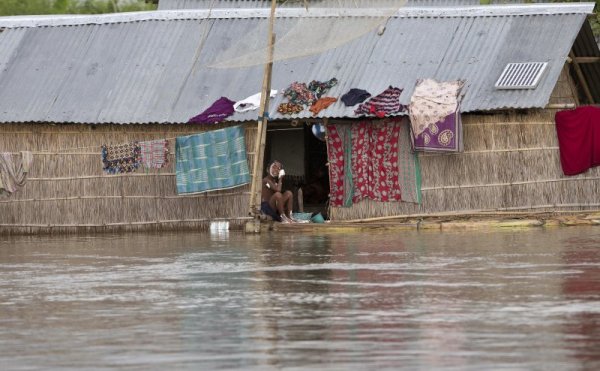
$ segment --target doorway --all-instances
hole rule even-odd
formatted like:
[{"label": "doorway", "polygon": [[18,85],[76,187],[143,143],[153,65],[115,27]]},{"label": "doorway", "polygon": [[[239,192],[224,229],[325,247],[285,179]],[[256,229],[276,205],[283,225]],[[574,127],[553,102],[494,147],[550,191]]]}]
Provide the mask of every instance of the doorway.
[{"label": "doorway", "polygon": [[283,165],[286,173],[283,183],[283,190],[291,190],[294,195],[294,212],[298,211],[314,213],[320,212],[326,217],[329,197],[329,175],[327,165],[327,147],[325,141],[324,128],[322,124],[307,123],[294,125],[290,123],[273,123],[268,126],[265,154],[264,169],[274,160],[279,160]]}]

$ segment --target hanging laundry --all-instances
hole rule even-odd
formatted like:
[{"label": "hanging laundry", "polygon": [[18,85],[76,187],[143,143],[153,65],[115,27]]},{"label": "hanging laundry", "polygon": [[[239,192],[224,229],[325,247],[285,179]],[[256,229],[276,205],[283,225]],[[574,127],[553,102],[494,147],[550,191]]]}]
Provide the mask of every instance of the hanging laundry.
[{"label": "hanging laundry", "polygon": [[364,115],[373,115],[382,118],[405,110],[404,106],[400,104],[399,98],[403,90],[395,87],[390,86],[390,87],[378,95],[361,104],[355,111],[355,114]]},{"label": "hanging laundry", "polygon": [[406,118],[391,118],[379,121],[366,121],[349,125],[347,124],[327,125],[327,142],[330,182],[330,205],[335,207],[348,206],[365,198],[387,202],[399,201],[417,203],[421,203],[421,183],[420,170],[417,156],[411,149],[409,123]]},{"label": "hanging laundry", "polygon": [[354,88],[352,88],[345,94],[341,98],[342,102],[347,106],[353,106],[357,104],[361,103],[372,95],[365,90]]},{"label": "hanging laundry", "polygon": [[399,183],[401,192],[401,197],[403,202],[408,202],[420,204],[422,199],[421,194],[421,173],[417,153],[412,150],[411,144],[410,121],[405,115],[404,117],[390,119],[392,120],[400,120],[399,129],[400,127],[398,146]]},{"label": "hanging laundry", "polygon": [[316,99],[320,98],[328,91],[334,86],[337,85],[338,81],[335,77],[325,82],[323,82],[315,80],[311,81],[308,86],[308,90],[312,92]]},{"label": "hanging laundry", "polygon": [[225,97],[222,97],[217,100],[208,108],[200,114],[189,119],[187,123],[212,124],[219,123],[234,113],[234,102]]},{"label": "hanging laundry", "polygon": [[293,82],[290,87],[283,91],[283,95],[288,99],[289,103],[302,106],[307,105],[311,105],[316,99],[315,94],[311,91],[310,91],[305,83]]},{"label": "hanging laundry", "polygon": [[317,115],[320,111],[325,109],[337,101],[337,98],[329,97],[324,97],[319,99],[313,103],[309,110],[314,113],[313,114],[313,115]]},{"label": "hanging laundry", "polygon": [[428,126],[443,122],[449,115],[454,114],[459,115],[460,94],[465,82],[461,80],[439,82],[433,79],[418,79],[413,94],[410,101],[409,114],[411,121],[412,132],[415,139],[426,130]]},{"label": "hanging laundry", "polygon": [[438,122],[428,125],[426,129],[417,136],[412,135],[413,147],[415,151],[434,152],[463,152],[463,136],[461,116],[459,112],[459,107],[457,111],[450,114]]},{"label": "hanging laundry", "polygon": [[135,171],[139,166],[141,162],[141,149],[138,142],[134,141],[129,143],[116,145],[102,145],[102,155],[103,169],[106,173],[110,174],[127,173]]},{"label": "hanging laundry", "polygon": [[332,207],[352,207],[353,189],[351,163],[352,143],[351,130],[351,125],[345,124],[327,124],[327,142],[330,194],[329,202]]},{"label": "hanging laundry", "polygon": [[246,155],[245,134],[243,126],[235,126],[222,129],[209,131],[204,133],[180,137],[176,137],[176,182],[178,194],[187,194],[202,193],[207,191],[227,189],[250,183],[250,177]]},{"label": "hanging laundry", "polygon": [[398,144],[400,129],[400,123],[395,120],[385,120],[376,122],[366,121],[352,125],[352,169],[354,188],[353,202],[357,202],[364,198],[385,202],[394,201],[401,201],[401,190],[399,185],[398,150]]},{"label": "hanging laundry", "polygon": [[[245,112],[258,109],[261,103],[261,97],[262,93],[257,93],[243,100],[239,101],[234,104],[234,110],[237,112]],[[270,90],[270,98],[274,98],[277,94],[277,90]]]},{"label": "hanging laundry", "polygon": [[305,108],[301,105],[292,103],[281,103],[278,108],[278,112],[285,115],[294,114],[296,114],[303,111],[304,109]]},{"label": "hanging laundry", "polygon": [[555,122],[558,140],[561,166],[564,174],[570,176],[582,173],[593,167],[600,165],[600,108],[592,106],[584,106],[571,110],[558,111],[555,115]]},{"label": "hanging laundry", "polygon": [[335,77],[325,82],[314,80],[310,82],[308,86],[304,83],[294,82],[288,88],[284,90],[283,95],[287,98],[289,103],[301,106],[311,106],[316,101],[332,87],[336,85],[338,81]]},{"label": "hanging laundry", "polygon": [[169,152],[168,145],[168,140],[164,139],[158,139],[160,140],[143,141],[139,143],[141,155],[141,163],[145,168],[152,169],[159,169],[165,166],[168,162],[168,156]]},{"label": "hanging laundry", "polygon": [[18,158],[13,158],[12,154],[5,152],[0,154],[0,196],[9,196],[24,186],[33,161],[33,154],[29,151],[20,151],[20,162]]}]

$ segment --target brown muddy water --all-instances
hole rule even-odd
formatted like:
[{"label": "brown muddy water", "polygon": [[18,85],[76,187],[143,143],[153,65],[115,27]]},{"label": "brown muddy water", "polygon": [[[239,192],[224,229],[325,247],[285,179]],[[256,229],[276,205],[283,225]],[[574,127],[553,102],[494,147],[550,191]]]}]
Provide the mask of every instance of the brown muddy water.
[{"label": "brown muddy water", "polygon": [[237,232],[68,237],[0,237],[0,369],[5,370],[215,370],[380,370],[384,369],[453,370],[600,370],[600,227],[576,227],[485,232],[404,232],[309,235],[264,234],[247,236]]}]

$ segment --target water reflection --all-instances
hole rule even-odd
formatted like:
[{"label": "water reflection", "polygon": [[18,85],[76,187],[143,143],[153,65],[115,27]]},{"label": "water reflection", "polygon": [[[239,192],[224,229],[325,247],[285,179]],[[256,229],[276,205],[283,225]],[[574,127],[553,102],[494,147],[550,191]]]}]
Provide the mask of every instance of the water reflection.
[{"label": "water reflection", "polygon": [[565,276],[561,286],[565,300],[570,304],[564,309],[570,311],[571,318],[562,326],[569,343],[567,347],[574,351],[574,356],[585,364],[592,362],[597,363],[600,359],[600,351],[597,344],[588,342],[588,339],[600,339],[600,266],[598,262],[598,255],[600,251],[600,233],[566,238],[562,241],[566,250],[561,254],[565,266],[575,271]]},{"label": "water reflection", "polygon": [[303,235],[262,234],[246,236],[240,233],[217,230],[206,234],[163,234],[85,237],[3,237],[0,243],[0,361],[10,369],[68,368],[171,369],[399,369],[546,369],[594,369],[600,366],[600,230],[580,227],[572,229],[450,233],[422,232]]}]

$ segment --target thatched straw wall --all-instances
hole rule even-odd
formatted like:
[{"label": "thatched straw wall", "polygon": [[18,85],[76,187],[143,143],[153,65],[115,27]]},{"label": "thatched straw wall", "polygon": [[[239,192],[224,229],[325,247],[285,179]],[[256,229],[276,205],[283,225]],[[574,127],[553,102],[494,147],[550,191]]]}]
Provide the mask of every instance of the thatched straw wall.
[{"label": "thatched straw wall", "polygon": [[[419,154],[422,179],[422,204],[400,203],[386,203],[364,200],[349,208],[331,208],[330,217],[335,220],[352,220],[388,216],[454,212],[458,213],[485,211],[529,211],[582,210],[600,208],[600,168],[594,168],[578,176],[564,176],[561,168],[554,119],[555,110],[547,109],[489,115],[463,115],[464,152],[453,154]],[[560,104],[573,103],[569,79],[564,73],[556,87],[550,103]]]},{"label": "thatched straw wall", "polygon": [[[176,191],[175,172],[175,137],[225,126],[155,125],[94,125],[2,124],[0,128],[0,151],[16,153],[22,150],[33,151],[34,161],[25,187],[7,198],[0,198],[0,233],[32,233],[49,232],[63,233],[89,231],[105,231],[200,229],[207,228],[211,219],[228,219],[232,225],[242,225],[248,216],[249,185],[228,190],[211,192],[198,195],[178,196]],[[140,141],[169,138],[170,153],[168,167],[155,171],[146,171],[142,169],[130,174],[108,175],[103,172],[100,151],[101,144],[117,144],[135,140]],[[246,124],[246,141],[250,169],[252,165],[255,134],[255,125]]]}]

